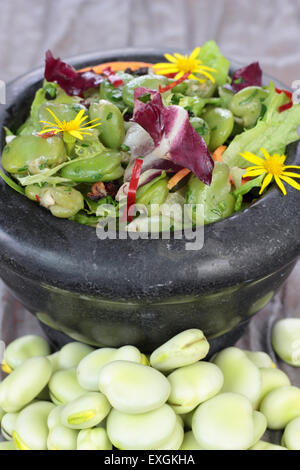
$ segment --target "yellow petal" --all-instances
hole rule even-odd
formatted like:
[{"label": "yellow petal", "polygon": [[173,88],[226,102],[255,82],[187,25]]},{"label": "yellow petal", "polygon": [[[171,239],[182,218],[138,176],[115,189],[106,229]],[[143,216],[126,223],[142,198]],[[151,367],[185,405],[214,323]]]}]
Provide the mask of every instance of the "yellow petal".
[{"label": "yellow petal", "polygon": [[299,174],[292,172],[288,172],[284,171],[282,174],[282,176],[286,176],[296,178],[300,178],[300,174]]},{"label": "yellow petal", "polygon": [[193,74],[192,74],[187,78],[197,80],[201,83],[203,83],[207,80],[203,79],[202,79],[198,77]]},{"label": "yellow petal", "polygon": [[215,83],[215,80],[213,76],[209,73],[203,70],[200,71],[202,72],[198,72],[198,73],[203,75],[207,77],[208,79],[212,81],[212,83]]},{"label": "yellow petal", "polygon": [[175,57],[168,53],[167,53],[165,55],[164,53],[164,57],[170,62],[175,63],[177,62],[177,59]]},{"label": "yellow petal", "polygon": [[288,165],[290,166],[284,166],[283,170],[288,169],[296,169],[300,170],[300,166],[292,165]]},{"label": "yellow petal", "polygon": [[184,59],[189,57],[187,55],[183,55],[179,53],[174,53],[174,57],[178,60],[179,58],[179,60]]},{"label": "yellow petal", "polygon": [[190,55],[190,59],[196,59],[198,56],[200,52],[201,47],[200,49],[200,47],[196,47],[192,52]]},{"label": "yellow petal", "polygon": [[286,195],[287,194],[286,190],[279,177],[276,174],[275,179],[275,180],[278,186],[284,195]]},{"label": "yellow petal", "polygon": [[298,190],[300,190],[300,184],[292,179],[292,178],[284,176],[280,176],[280,180],[281,179],[290,185],[294,188]]},{"label": "yellow petal", "polygon": [[243,173],[243,178],[249,177],[253,177],[263,175],[261,174],[265,173],[265,169],[259,169],[255,170],[247,171],[244,175]]},{"label": "yellow petal", "polygon": [[56,134],[62,132],[62,130],[57,128],[48,128],[46,129],[45,129],[39,132],[39,134],[45,134],[50,132],[54,132]]},{"label": "yellow petal", "polygon": [[248,171],[246,172],[259,169],[263,169],[265,172],[265,169],[263,165],[257,165],[253,166],[250,166],[245,169],[245,171]]},{"label": "yellow petal", "polygon": [[264,160],[261,158],[255,155],[254,154],[247,151],[243,152],[245,153],[240,153],[241,156],[252,163],[256,165],[263,166],[264,164]]},{"label": "yellow petal", "polygon": [[57,122],[58,127],[61,127],[62,123],[61,122],[51,110],[52,109],[46,108],[49,113],[54,117],[56,124]]},{"label": "yellow petal", "polygon": [[78,139],[83,140],[83,138],[80,132],[75,130],[70,130],[72,131],[68,131],[69,134],[74,137]]},{"label": "yellow petal", "polygon": [[181,71],[179,72],[178,72],[174,78],[176,79],[174,80],[177,80],[181,78],[185,73],[186,72]]},{"label": "yellow petal", "polygon": [[273,175],[271,174],[267,174],[267,175],[264,180],[262,184],[261,189],[259,193],[260,194],[264,193],[263,192],[266,188],[271,182],[273,178]]},{"label": "yellow petal", "polygon": [[201,69],[213,72],[217,72],[217,70],[213,68],[206,66],[205,66],[201,64],[200,66],[199,64],[199,69]]},{"label": "yellow petal", "polygon": [[268,153],[266,149],[262,148],[260,149],[264,156],[267,161],[270,157],[270,154]]}]

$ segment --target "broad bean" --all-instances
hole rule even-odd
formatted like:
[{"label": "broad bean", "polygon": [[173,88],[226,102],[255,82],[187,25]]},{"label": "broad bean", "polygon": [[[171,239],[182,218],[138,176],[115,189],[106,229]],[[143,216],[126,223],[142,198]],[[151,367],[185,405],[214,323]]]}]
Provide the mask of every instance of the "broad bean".
[{"label": "broad bean", "polygon": [[249,128],[253,127],[256,123],[261,113],[262,109],[262,104],[263,100],[267,97],[268,91],[261,88],[257,86],[251,86],[243,89],[236,93],[232,98],[229,104],[229,109],[237,119],[237,122],[244,128]]},{"label": "broad bean", "polygon": [[162,407],[147,413],[136,415],[123,413],[114,409],[111,412],[107,421],[107,430],[109,439],[116,448],[123,450],[152,450],[160,448],[167,443],[173,434],[177,420],[175,412],[167,405],[163,405]]},{"label": "broad bean", "polygon": [[154,351],[150,357],[150,363],[152,367],[161,371],[168,371],[195,363],[206,357],[209,350],[209,344],[202,331],[198,329],[191,329],[182,332],[172,338]]},{"label": "broad bean", "polygon": [[77,367],[81,360],[89,354],[95,350],[93,348],[83,343],[77,342],[72,342],[65,345],[59,352],[58,361],[58,365],[60,370],[64,369],[68,369],[72,368]]},{"label": "broad bean", "polygon": [[7,442],[0,442],[0,451],[7,451],[11,450],[13,451],[17,450],[17,449],[13,441],[9,441]]},{"label": "broad bean", "polygon": [[204,140],[207,146],[209,145],[210,141],[210,129],[207,124],[202,118],[198,117],[190,117],[190,122],[193,127],[196,131]]},{"label": "broad bean", "polygon": [[246,450],[252,445],[254,437],[254,432],[253,411],[250,401],[245,397],[236,393],[222,393],[201,404],[195,412],[193,419],[192,428],[195,437],[201,448],[207,450]]},{"label": "broad bean", "polygon": [[61,425],[58,425],[50,429],[47,441],[47,446],[48,450],[53,450],[51,451],[60,450],[77,450],[77,445],[78,431],[65,427]]},{"label": "broad bean", "polygon": [[254,432],[254,437],[252,446],[254,445],[261,439],[265,432],[267,428],[267,421],[265,417],[261,412],[255,411],[253,412]]},{"label": "broad bean", "polygon": [[300,367],[300,318],[288,318],[278,321],[274,326],[272,332],[272,344],[275,351],[280,358],[287,363],[295,367]]},{"label": "broad bean", "polygon": [[82,194],[77,190],[71,187],[59,186],[55,187],[47,187],[43,188],[41,192],[39,197],[41,205],[49,210],[55,217],[62,218],[69,218],[73,216],[78,212],[83,209],[84,205],[84,200]]},{"label": "broad bean", "polygon": [[95,392],[88,392],[65,405],[61,412],[61,420],[63,425],[72,429],[82,429],[91,428],[99,424],[107,416],[110,411],[111,407],[105,395]]},{"label": "broad bean", "polygon": [[47,384],[52,373],[52,369],[50,361],[45,357],[35,357],[27,360],[13,371],[0,385],[0,405],[6,412],[11,413],[18,412],[33,400],[44,388]]},{"label": "broad bean", "polygon": [[139,363],[143,362],[141,354],[137,348],[133,346],[125,346],[118,349],[112,348],[104,348],[96,350],[86,356],[79,364],[77,368],[77,378],[80,385],[85,389],[89,391],[99,391],[99,376],[101,369],[112,361],[119,360],[129,361]]},{"label": "broad bean", "polygon": [[106,430],[101,428],[95,428],[93,429],[89,429],[81,430],[78,435],[77,444],[77,450],[112,450],[112,445],[108,437]]},{"label": "broad bean", "polygon": [[202,116],[204,120],[208,125],[210,130],[210,136],[209,147],[210,151],[214,151],[216,148],[225,143],[228,138],[231,134],[233,130],[234,124],[234,118],[232,112],[228,109],[217,107],[213,107],[204,113]]},{"label": "broad bean", "polygon": [[52,400],[56,405],[60,405],[65,404],[72,401],[77,398],[86,393],[86,390],[83,389],[77,381],[76,370],[75,368],[71,369],[65,370],[55,372],[51,378],[49,384],[50,395]]},{"label": "broad bean", "polygon": [[34,335],[26,335],[15,340],[8,345],[5,351],[4,356],[4,360],[12,370],[19,366],[27,360],[33,357],[46,356],[50,354],[50,347],[44,338]]},{"label": "broad bean", "polygon": [[253,446],[248,450],[256,450],[254,451],[263,450],[269,451],[284,450],[288,450],[287,448],[264,441],[260,440]]},{"label": "broad bean", "polygon": [[113,150],[107,150],[94,157],[84,159],[77,162],[76,160],[61,170],[61,176],[76,182],[83,182],[92,183],[100,181],[106,182],[118,179],[123,175],[124,171],[121,165],[121,159],[122,157],[120,152]]},{"label": "broad bean", "polygon": [[269,429],[276,430],[284,429],[287,424],[294,419],[300,416],[300,389],[293,386],[282,386],[284,387],[277,388],[266,395],[260,406],[260,410],[266,417]]},{"label": "broad bean", "polygon": [[182,444],[180,448],[181,451],[194,450],[203,450],[198,443],[194,436],[193,432],[191,431],[184,433],[184,438]]},{"label": "broad bean", "polygon": [[261,393],[261,376],[258,368],[250,361],[242,350],[234,347],[229,347],[217,354],[213,362],[220,368],[224,376],[224,384],[221,392],[229,392],[238,393],[248,398],[251,403],[255,405]]},{"label": "broad bean", "polygon": [[282,445],[286,447],[290,450],[300,450],[300,416],[299,416],[288,423],[283,434],[282,441]]},{"label": "broad bean", "polygon": [[168,402],[177,414],[181,414],[188,413],[196,408],[201,403],[217,395],[222,388],[224,380],[221,370],[213,364],[206,362],[197,362],[197,363],[177,369],[168,376],[168,379],[171,386],[171,391]]},{"label": "broad bean", "polygon": [[33,135],[28,135],[26,136],[19,136],[12,140],[9,144],[4,147],[2,154],[2,164],[4,169],[10,173],[21,175],[25,175],[28,171],[33,174],[38,173],[43,168],[48,168],[53,167],[67,160],[67,157],[63,140],[59,137],[52,137],[45,139],[39,136]]},{"label": "broad bean", "polygon": [[267,353],[260,351],[247,351],[245,350],[244,352],[248,358],[249,359],[259,368],[274,368],[275,366],[271,358]]},{"label": "broad bean", "polygon": [[287,386],[291,385],[290,380],[286,374],[282,370],[278,369],[270,368],[260,368],[261,379],[262,385],[260,395],[258,400],[257,405],[260,405],[265,396],[272,391],[283,386]]},{"label": "broad bean", "polygon": [[162,76],[151,74],[137,77],[128,82],[123,88],[122,93],[122,97],[124,101],[131,111],[133,110],[134,104],[134,89],[138,87],[143,87],[148,88],[152,90],[158,90],[159,85],[164,86],[168,83],[168,79]]},{"label": "broad bean", "polygon": [[184,432],[183,425],[180,420],[178,415],[177,418],[174,430],[172,434],[168,440],[160,447],[156,450],[179,450],[183,442],[184,436]]},{"label": "broad bean", "polygon": [[118,107],[106,100],[100,100],[100,103],[95,103],[91,105],[89,110],[90,118],[93,120],[98,118],[101,122],[100,131],[100,139],[103,144],[107,147],[111,149],[119,150],[123,142],[125,135],[124,121],[121,113]]},{"label": "broad bean", "polygon": [[18,413],[7,413],[3,418],[1,424],[1,432],[3,436],[6,440],[11,440],[13,439],[12,435],[14,430],[15,430],[16,422],[18,417]]},{"label": "broad bean", "polygon": [[17,448],[21,450],[47,450],[48,427],[47,424],[48,415],[53,409],[55,405],[49,402],[42,401],[36,402],[28,406],[21,411],[17,419],[13,436],[14,442]]},{"label": "broad bean", "polygon": [[49,430],[53,429],[53,428],[58,426],[62,424],[61,417],[61,413],[63,409],[64,405],[58,405],[50,412],[48,416],[47,423]]},{"label": "broad bean", "polygon": [[151,411],[161,407],[168,399],[170,392],[170,384],[163,374],[148,366],[128,361],[114,361],[102,368],[99,377],[99,388],[107,397],[112,406],[119,411],[132,414],[139,414]]}]

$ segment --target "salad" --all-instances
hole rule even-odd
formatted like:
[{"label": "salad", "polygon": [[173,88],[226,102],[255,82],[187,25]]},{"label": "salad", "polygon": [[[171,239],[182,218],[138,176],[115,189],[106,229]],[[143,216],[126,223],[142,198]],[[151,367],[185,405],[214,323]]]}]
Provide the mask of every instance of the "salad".
[{"label": "salad", "polygon": [[[165,62],[154,64],[135,62],[112,62],[79,71],[47,52],[43,86],[36,92],[28,118],[19,129],[6,129],[6,144],[2,153],[2,165],[6,173],[0,172],[2,177],[12,188],[51,212],[53,216],[73,220],[83,225],[96,226],[103,217],[102,207],[111,207],[118,222],[125,221],[126,230],[143,231],[152,218],[158,220],[159,228],[181,229],[184,224],[181,213],[185,205],[193,225],[213,223],[247,207],[260,197],[272,183],[285,196],[289,185],[300,191],[299,167],[287,165],[285,153],[287,145],[299,139],[300,105],[292,103],[292,96],[289,91],[276,88],[273,81],[263,87],[261,69],[257,61],[229,75],[229,62],[222,54],[214,41],[209,41],[188,55],[165,53]],[[146,207],[146,213],[132,210],[135,205]],[[170,218],[165,217],[171,207],[175,207]],[[196,205],[202,207],[201,216],[195,209]]]}]

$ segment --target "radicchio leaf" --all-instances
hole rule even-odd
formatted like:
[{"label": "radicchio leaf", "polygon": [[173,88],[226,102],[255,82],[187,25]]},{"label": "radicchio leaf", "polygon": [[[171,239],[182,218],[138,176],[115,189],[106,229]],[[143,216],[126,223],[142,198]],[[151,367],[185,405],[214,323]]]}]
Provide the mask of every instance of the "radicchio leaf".
[{"label": "radicchio leaf", "polygon": [[233,74],[232,79],[232,83],[227,87],[236,93],[241,90],[247,87],[252,86],[262,86],[262,71],[258,62],[254,62],[246,66],[239,69]]},{"label": "radicchio leaf", "polygon": [[[179,106],[174,106],[164,107],[160,93],[143,87],[137,87],[134,92],[134,110],[133,121],[136,122],[146,130],[153,139],[155,148],[151,155],[161,160],[167,160],[174,165],[190,169],[200,180],[206,184],[210,184],[211,182],[214,164],[205,142],[192,126],[189,121],[189,116],[186,110]],[[149,101],[142,100],[140,99],[149,94]]]},{"label": "radicchio leaf", "polygon": [[83,96],[83,92],[89,89],[99,87],[103,79],[101,76],[91,71],[82,72],[78,72],[70,65],[60,60],[60,58],[55,59],[50,49],[46,53],[45,79],[50,82],[56,82],[69,96]]}]

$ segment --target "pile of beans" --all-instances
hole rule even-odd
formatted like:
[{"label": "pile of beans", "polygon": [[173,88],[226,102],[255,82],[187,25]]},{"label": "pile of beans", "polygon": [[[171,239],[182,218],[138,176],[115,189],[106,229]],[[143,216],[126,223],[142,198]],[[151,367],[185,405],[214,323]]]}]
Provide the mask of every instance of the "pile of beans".
[{"label": "pile of beans", "polygon": [[[7,441],[0,443],[0,450],[110,450],[114,448],[125,450],[208,450],[216,449],[263,450],[300,449],[300,389],[291,385],[289,378],[284,372],[276,368],[270,356],[262,352],[252,352],[230,347],[218,353],[208,361],[202,360],[208,355],[209,345],[202,331],[193,328],[179,334],[157,349],[148,357],[133,346],[96,349],[78,342],[70,343],[52,355],[48,343],[41,337],[30,335],[15,340],[6,348],[2,368],[9,375],[0,383],[0,417],[2,434]],[[287,319],[278,323],[273,330],[273,346],[278,355],[294,366],[300,366],[300,361],[293,345],[300,340],[300,319]],[[262,437],[267,429],[283,431],[281,446],[265,442]]]}]

